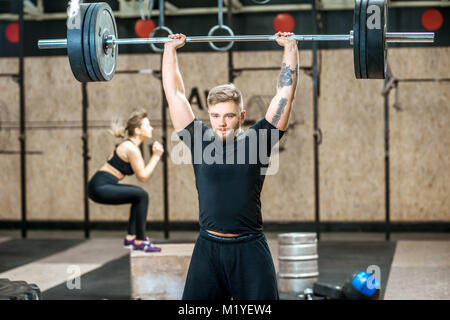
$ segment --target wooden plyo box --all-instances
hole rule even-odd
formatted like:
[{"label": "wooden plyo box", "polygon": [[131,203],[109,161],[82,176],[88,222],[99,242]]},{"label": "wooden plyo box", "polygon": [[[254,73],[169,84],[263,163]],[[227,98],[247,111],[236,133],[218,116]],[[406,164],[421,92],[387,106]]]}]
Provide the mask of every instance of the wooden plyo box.
[{"label": "wooden plyo box", "polygon": [[147,253],[136,251],[130,252],[131,290],[132,299],[155,300],[181,300],[188,269],[194,246],[194,244],[163,244],[158,246],[162,248],[161,252],[155,253]]}]

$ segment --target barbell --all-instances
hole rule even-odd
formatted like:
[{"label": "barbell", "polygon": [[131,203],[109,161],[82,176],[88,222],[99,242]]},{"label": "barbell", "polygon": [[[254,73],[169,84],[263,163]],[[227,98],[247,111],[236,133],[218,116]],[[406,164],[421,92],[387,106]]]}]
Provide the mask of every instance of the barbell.
[{"label": "barbell", "polygon": [[[118,39],[115,19],[111,8],[106,2],[80,4],[80,9],[76,15],[69,17],[67,24],[67,39],[39,40],[37,45],[41,49],[50,49],[67,48],[70,65],[75,78],[80,82],[107,81],[111,80],[115,72],[118,54],[118,45],[131,44],[162,44],[172,40],[168,37],[142,38],[132,38]],[[356,0],[353,21],[353,29],[349,34],[333,35],[295,35],[290,37],[300,42],[307,41],[349,41],[353,47],[354,55],[354,71],[357,79],[384,79],[387,71],[387,43],[408,42],[434,42],[434,32],[423,33],[387,32],[387,21],[388,21],[386,0]],[[263,41],[275,41],[275,35],[232,35],[228,36],[186,36],[186,43],[204,42]]]}]

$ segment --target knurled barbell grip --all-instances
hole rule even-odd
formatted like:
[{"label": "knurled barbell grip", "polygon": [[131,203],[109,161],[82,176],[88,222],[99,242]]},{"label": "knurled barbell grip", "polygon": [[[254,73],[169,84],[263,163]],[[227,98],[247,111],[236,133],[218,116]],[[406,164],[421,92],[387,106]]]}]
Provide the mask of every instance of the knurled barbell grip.
[{"label": "knurled barbell grip", "polygon": [[[240,41],[244,42],[257,41],[275,41],[275,36],[271,35],[245,35],[243,36],[194,36],[186,38],[186,42],[219,42]],[[391,43],[407,42],[408,43],[430,43],[434,42],[434,32],[415,33],[399,32],[394,33],[386,33],[386,42]],[[139,44],[162,43],[170,41],[170,39],[166,37],[154,38],[133,38],[115,39],[112,37],[105,40],[105,45],[110,46],[122,44]],[[352,37],[351,33],[347,35],[296,35],[289,37],[299,41],[351,41]],[[51,40],[38,40],[38,47],[41,49],[54,49],[67,48],[67,39],[53,39]]]}]

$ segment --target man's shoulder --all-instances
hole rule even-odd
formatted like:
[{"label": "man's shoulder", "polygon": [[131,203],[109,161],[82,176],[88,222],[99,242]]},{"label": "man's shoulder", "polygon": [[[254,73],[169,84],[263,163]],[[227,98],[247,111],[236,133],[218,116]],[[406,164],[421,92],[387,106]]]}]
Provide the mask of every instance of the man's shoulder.
[{"label": "man's shoulder", "polygon": [[257,122],[248,129],[276,129],[276,127],[271,124],[264,116],[263,118],[259,119]]},{"label": "man's shoulder", "polygon": [[209,127],[202,121],[196,118],[191,122],[184,128],[176,132],[179,134],[183,134],[187,131],[188,132],[192,132],[195,130],[202,129],[202,131],[209,129]]}]

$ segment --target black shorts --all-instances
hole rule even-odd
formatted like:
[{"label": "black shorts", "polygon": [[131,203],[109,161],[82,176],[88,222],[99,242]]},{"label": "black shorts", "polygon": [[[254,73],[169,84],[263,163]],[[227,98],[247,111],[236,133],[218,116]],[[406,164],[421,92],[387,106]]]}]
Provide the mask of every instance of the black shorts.
[{"label": "black shorts", "polygon": [[219,237],[201,230],[195,245],[188,272],[182,299],[187,300],[228,300],[232,298],[236,300],[279,300],[276,274],[270,251],[264,234],[251,234],[230,238]]}]

